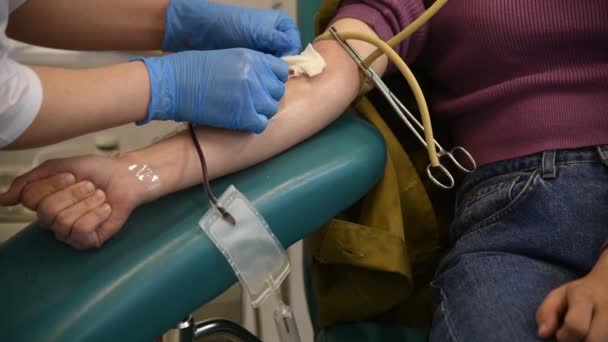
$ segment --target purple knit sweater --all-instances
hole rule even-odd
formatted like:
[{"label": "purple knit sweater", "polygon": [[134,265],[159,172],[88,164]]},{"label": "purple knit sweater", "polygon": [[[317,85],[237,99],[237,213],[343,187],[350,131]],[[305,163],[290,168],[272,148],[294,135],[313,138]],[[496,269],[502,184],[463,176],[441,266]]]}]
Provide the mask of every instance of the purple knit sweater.
[{"label": "purple knit sweater", "polygon": [[[467,147],[480,165],[551,149],[573,148],[595,145],[608,144],[608,0],[451,0],[426,26],[397,49],[409,63],[417,62],[433,80],[433,92],[427,95],[434,119],[447,119],[453,130],[455,143]],[[344,0],[336,18],[352,17],[364,21],[386,40],[401,30],[424,11],[423,0]]]}]

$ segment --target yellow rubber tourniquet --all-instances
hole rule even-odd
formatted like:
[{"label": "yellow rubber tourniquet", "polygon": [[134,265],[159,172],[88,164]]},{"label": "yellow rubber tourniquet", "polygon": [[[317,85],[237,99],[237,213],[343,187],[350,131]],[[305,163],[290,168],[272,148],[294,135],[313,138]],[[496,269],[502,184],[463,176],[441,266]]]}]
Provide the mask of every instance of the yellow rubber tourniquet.
[{"label": "yellow rubber tourniquet", "polygon": [[[364,41],[377,47],[378,49],[364,60],[364,64],[369,67],[376,59],[384,53],[394,64],[402,74],[408,83],[415,97],[421,117],[424,128],[424,134],[427,147],[427,151],[430,162],[433,167],[439,167],[439,161],[434,141],[434,137],[428,107],[422,91],[415,77],[405,62],[392,47],[400,43],[408,38],[417,30],[434,16],[447,2],[447,0],[437,0],[434,4],[427,9],[423,14],[402,31],[386,42],[374,36],[360,32],[338,32],[339,36],[344,40],[353,39]],[[327,32],[317,37],[316,40],[325,40],[334,38]]]}]

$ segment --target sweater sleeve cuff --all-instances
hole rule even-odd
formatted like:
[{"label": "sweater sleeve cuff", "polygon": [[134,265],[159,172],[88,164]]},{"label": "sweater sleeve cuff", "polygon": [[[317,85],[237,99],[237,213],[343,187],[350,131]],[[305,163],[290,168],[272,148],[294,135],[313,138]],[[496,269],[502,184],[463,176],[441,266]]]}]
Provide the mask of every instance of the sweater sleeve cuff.
[{"label": "sweater sleeve cuff", "polygon": [[345,1],[336,14],[334,21],[345,18],[353,18],[362,21],[372,28],[382,40],[386,41],[394,36],[394,32],[389,25],[385,16],[380,11],[375,8],[363,3]]},{"label": "sweater sleeve cuff", "polygon": [[[418,0],[412,0],[399,2],[385,1],[364,1],[344,0],[339,8],[333,21],[344,18],[352,18],[360,20],[370,26],[382,40],[387,41],[402,30],[424,12],[424,7],[422,1]],[[408,39],[394,47],[396,52],[408,62],[413,62],[422,49],[427,35],[427,25],[425,25]],[[394,72],[396,69],[393,64],[389,62],[388,68],[387,72]]]}]

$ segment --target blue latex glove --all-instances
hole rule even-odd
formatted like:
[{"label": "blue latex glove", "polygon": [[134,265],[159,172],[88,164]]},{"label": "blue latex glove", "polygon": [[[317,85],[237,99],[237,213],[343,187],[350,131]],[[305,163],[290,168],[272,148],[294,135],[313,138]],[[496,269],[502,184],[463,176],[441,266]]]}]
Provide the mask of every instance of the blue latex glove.
[{"label": "blue latex glove", "polygon": [[138,124],[146,123],[151,120],[168,120],[192,122],[196,124],[259,133],[266,128],[268,121],[278,110],[278,102],[284,94],[286,82],[288,78],[288,66],[286,62],[276,57],[247,49],[231,49],[208,51],[187,51],[159,57],[138,57],[133,60],[144,62],[148,70],[151,90],[151,98],[146,119]]},{"label": "blue latex glove", "polygon": [[205,50],[236,48],[240,47],[247,48],[271,54],[280,57],[284,55],[297,55],[301,50],[301,43],[299,30],[289,16],[282,11],[276,10],[251,9],[209,2],[205,0],[171,0],[167,9],[164,37],[162,47],[164,51]]}]

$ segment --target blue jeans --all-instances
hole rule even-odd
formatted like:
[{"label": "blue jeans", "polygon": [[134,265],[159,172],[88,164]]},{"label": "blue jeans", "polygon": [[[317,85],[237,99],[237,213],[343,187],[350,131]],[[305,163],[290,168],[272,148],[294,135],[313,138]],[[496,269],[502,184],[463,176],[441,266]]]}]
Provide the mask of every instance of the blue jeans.
[{"label": "blue jeans", "polygon": [[601,246],[608,236],[608,146],[570,150],[550,151],[487,165],[465,178],[457,199],[455,220],[449,229],[453,247],[440,264],[432,288],[439,305],[434,317],[430,341],[538,341],[535,313],[545,297],[552,289],[583,276],[589,272],[598,258]]}]

